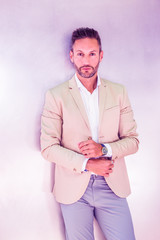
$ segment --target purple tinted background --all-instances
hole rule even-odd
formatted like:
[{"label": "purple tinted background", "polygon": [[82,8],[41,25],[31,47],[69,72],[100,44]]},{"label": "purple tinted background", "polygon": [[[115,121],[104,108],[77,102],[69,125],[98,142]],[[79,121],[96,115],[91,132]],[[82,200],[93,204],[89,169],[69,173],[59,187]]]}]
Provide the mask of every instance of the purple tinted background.
[{"label": "purple tinted background", "polygon": [[[159,155],[160,109],[159,105],[160,75],[160,2],[155,0],[129,0],[114,1],[104,0],[96,1],[92,0],[80,1],[27,0],[0,0],[0,110],[1,114],[0,133],[1,158],[0,179],[0,238],[7,240],[35,240],[54,239],[59,240],[64,239],[63,234],[64,229],[59,209],[51,193],[48,192],[52,173],[49,163],[43,160],[40,154],[39,140],[40,130],[40,116],[42,109],[46,90],[70,78],[74,71],[68,58],[70,33],[77,27],[86,26],[97,28],[101,36],[104,53],[104,58],[99,71],[101,76],[113,81],[122,83],[127,87],[137,123],[141,142],[139,152],[135,155],[126,158],[133,193],[128,199],[133,218],[137,240],[160,239],[159,223],[160,219],[160,211],[159,174],[160,166]],[[95,240],[104,240],[100,229],[95,221]]]}]

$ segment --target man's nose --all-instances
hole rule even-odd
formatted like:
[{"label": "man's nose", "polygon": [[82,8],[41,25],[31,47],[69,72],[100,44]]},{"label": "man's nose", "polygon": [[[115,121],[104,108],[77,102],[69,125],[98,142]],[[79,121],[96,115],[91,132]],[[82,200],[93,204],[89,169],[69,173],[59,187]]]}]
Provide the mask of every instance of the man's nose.
[{"label": "man's nose", "polygon": [[84,56],[83,59],[83,64],[85,65],[89,65],[90,61],[89,62],[89,57],[88,56]]}]

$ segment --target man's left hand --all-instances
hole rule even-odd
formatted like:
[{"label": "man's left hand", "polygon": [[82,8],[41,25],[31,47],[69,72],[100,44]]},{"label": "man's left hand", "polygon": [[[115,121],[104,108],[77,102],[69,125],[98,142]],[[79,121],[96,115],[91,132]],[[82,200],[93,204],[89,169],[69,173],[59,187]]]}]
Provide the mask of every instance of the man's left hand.
[{"label": "man's left hand", "polygon": [[78,146],[80,150],[81,153],[87,158],[94,158],[102,156],[102,145],[98,143],[97,143],[91,139],[90,140],[84,141],[79,143]]}]

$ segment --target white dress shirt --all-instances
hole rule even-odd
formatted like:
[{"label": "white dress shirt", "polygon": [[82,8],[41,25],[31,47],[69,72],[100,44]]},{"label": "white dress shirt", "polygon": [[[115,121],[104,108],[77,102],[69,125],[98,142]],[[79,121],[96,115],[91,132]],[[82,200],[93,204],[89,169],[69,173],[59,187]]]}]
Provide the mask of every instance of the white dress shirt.
[{"label": "white dress shirt", "polygon": [[[87,90],[78,78],[76,74],[75,75],[76,82],[80,92],[85,108],[88,118],[90,126],[92,136],[92,140],[98,143],[98,135],[99,117],[99,113],[98,96],[98,88],[100,85],[101,83],[100,78],[98,75],[97,84],[97,85],[92,94]],[[108,151],[108,153],[104,156],[108,157],[111,157],[112,155],[112,150],[110,145],[106,143],[104,145],[107,147]],[[82,170],[83,171],[85,170],[86,164],[88,160],[89,159],[85,158]]]}]

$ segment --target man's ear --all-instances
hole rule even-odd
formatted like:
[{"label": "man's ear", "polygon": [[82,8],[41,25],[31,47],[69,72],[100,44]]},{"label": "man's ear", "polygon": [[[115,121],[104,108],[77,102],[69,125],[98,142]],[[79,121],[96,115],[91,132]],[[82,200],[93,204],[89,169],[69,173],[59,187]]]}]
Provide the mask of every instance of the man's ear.
[{"label": "man's ear", "polygon": [[70,59],[73,64],[73,54],[74,56],[73,50],[70,50]]},{"label": "man's ear", "polygon": [[103,51],[101,49],[100,54],[100,63],[102,61],[103,57]]}]

